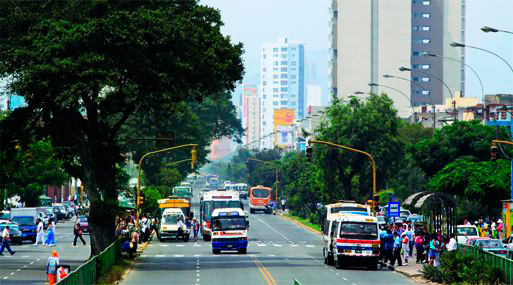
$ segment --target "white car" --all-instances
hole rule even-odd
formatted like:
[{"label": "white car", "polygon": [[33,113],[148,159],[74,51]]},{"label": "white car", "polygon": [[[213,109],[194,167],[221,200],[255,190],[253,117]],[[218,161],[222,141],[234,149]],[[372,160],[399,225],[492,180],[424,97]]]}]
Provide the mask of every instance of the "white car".
[{"label": "white car", "polygon": [[457,242],[461,244],[467,244],[468,239],[471,238],[475,238],[479,237],[479,233],[477,228],[476,226],[468,225],[458,225],[457,228]]}]

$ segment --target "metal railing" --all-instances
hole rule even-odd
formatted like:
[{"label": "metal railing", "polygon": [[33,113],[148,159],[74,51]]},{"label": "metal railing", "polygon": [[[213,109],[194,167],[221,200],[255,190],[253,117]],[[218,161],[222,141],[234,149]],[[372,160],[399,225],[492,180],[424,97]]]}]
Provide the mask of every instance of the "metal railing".
[{"label": "metal railing", "polygon": [[513,260],[487,252],[477,247],[458,244],[457,251],[461,254],[465,256],[473,256],[486,261],[490,263],[495,267],[499,268],[503,273],[504,280],[506,284],[513,284]]},{"label": "metal railing", "polygon": [[121,247],[122,239],[118,239],[109,246],[102,252],[98,255],[93,257],[73,271],[70,274],[56,284],[63,285],[74,285],[91,284],[95,284],[98,278],[102,276],[109,271],[110,268],[114,265],[121,255]]}]

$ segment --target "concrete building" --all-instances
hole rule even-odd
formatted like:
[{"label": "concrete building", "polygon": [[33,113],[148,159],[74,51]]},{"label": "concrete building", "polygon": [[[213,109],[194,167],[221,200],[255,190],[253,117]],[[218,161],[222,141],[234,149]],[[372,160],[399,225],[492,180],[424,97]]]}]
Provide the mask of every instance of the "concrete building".
[{"label": "concrete building", "polygon": [[212,141],[211,145],[210,146],[210,155],[209,160],[214,161],[221,160],[227,158],[231,153],[231,147],[232,143],[230,139],[231,138],[225,137],[222,138],[217,140]]},{"label": "concrete building", "polygon": [[[442,87],[442,83],[435,78],[439,78],[446,82],[452,91],[462,90],[463,80],[463,65],[444,61],[440,58],[425,56],[424,52],[463,60],[462,49],[456,49],[449,46],[450,42],[457,41],[463,42],[464,0],[414,0],[410,1],[394,0],[389,1],[367,0],[332,0],[330,15],[331,35],[331,62],[330,66],[331,82],[331,92],[341,99],[350,95],[357,90],[368,90],[368,83],[374,83],[378,85],[370,87],[370,92],[377,93],[385,92],[393,101],[400,116],[405,117],[411,115],[411,106],[418,106],[426,104],[444,104],[446,98],[450,98],[450,94]],[[383,74],[391,74],[409,78],[417,85],[404,80],[395,80],[383,78]],[[399,74],[398,68],[402,66],[413,69],[410,74]],[[398,92],[385,86],[396,88]],[[433,97],[433,103],[428,97]]]},{"label": "concrete building", "polygon": [[274,132],[274,110],[283,108],[295,110],[295,118],[304,118],[306,99],[305,97],[304,44],[296,42],[289,42],[287,38],[279,38],[277,42],[263,44],[261,48],[261,71],[259,91],[261,106],[261,129],[260,136],[266,138],[262,140],[261,148],[274,148],[273,137],[268,135]]},{"label": "concrete building", "polygon": [[307,85],[306,86],[306,106],[322,106],[322,90],[320,85],[314,84],[309,84]]},{"label": "concrete building", "polygon": [[260,146],[260,100],[257,93],[257,87],[248,85],[243,87],[242,98],[242,123],[245,130],[245,138],[244,142],[248,148],[253,149],[258,149]]}]

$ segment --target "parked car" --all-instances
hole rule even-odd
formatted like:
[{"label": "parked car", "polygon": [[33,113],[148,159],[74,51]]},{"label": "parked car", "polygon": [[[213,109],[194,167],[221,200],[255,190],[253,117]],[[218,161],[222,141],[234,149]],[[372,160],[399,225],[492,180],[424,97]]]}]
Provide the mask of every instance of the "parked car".
[{"label": "parked car", "polygon": [[5,210],[1,211],[0,212],[0,220],[10,220],[10,212]]},{"label": "parked car", "polygon": [[492,238],[488,237],[469,237],[467,241],[467,245],[472,246],[474,246],[476,242],[476,241],[481,240],[489,240]]},{"label": "parked car", "polygon": [[78,219],[79,224],[80,228],[84,233],[86,232],[90,232],[89,230],[88,217],[86,216],[79,216]]},{"label": "parked car", "polygon": [[510,254],[509,253],[509,249],[505,247],[501,240],[497,239],[491,239],[487,240],[477,240],[474,244],[475,246],[480,248],[485,251],[507,258],[509,258]]},{"label": "parked car", "polygon": [[[17,244],[22,245],[23,241],[22,233],[18,224],[11,222],[0,222],[0,233],[4,230],[6,226],[9,226],[9,232],[10,236],[11,244]],[[0,235],[0,242],[2,242],[2,236]]]},{"label": "parked car", "polygon": [[408,210],[403,209],[401,210],[400,211],[400,218],[404,220],[405,220],[410,216],[413,214]]},{"label": "parked car", "polygon": [[476,238],[480,237],[476,226],[468,225],[458,225],[457,228],[457,242],[461,244],[468,244],[468,239],[471,238]]},{"label": "parked car", "polygon": [[52,206],[53,210],[57,217],[57,220],[63,220],[67,219],[67,212],[64,207],[65,206]]},{"label": "parked car", "polygon": [[406,218],[406,222],[407,221],[411,222],[412,225],[417,224],[422,224],[424,220],[424,217],[422,215],[412,214]]}]

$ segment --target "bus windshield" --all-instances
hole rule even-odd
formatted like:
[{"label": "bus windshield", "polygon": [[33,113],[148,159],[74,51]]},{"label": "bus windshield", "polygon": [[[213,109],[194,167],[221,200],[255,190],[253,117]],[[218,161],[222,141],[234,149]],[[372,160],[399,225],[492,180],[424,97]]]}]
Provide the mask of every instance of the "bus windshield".
[{"label": "bus windshield", "polygon": [[241,208],[241,202],[239,201],[234,200],[228,201],[230,200],[225,200],[223,201],[204,201],[203,204],[203,220],[209,221],[211,220],[211,216],[214,209],[225,208]]},{"label": "bus windshield", "polygon": [[169,216],[164,216],[162,220],[162,224],[167,225],[173,225],[177,224],[177,216],[175,215],[167,215]]},{"label": "bus windshield", "polygon": [[252,189],[252,196],[255,198],[267,198],[269,196],[270,192],[269,190],[263,189]]},{"label": "bus windshield", "polygon": [[369,240],[374,240],[378,238],[377,224],[373,223],[355,222],[342,222],[340,228],[340,238],[356,239]]},{"label": "bus windshield", "polygon": [[245,230],[246,228],[246,222],[244,217],[239,217],[235,218],[214,218],[213,221],[213,230],[215,231],[232,230]]}]

